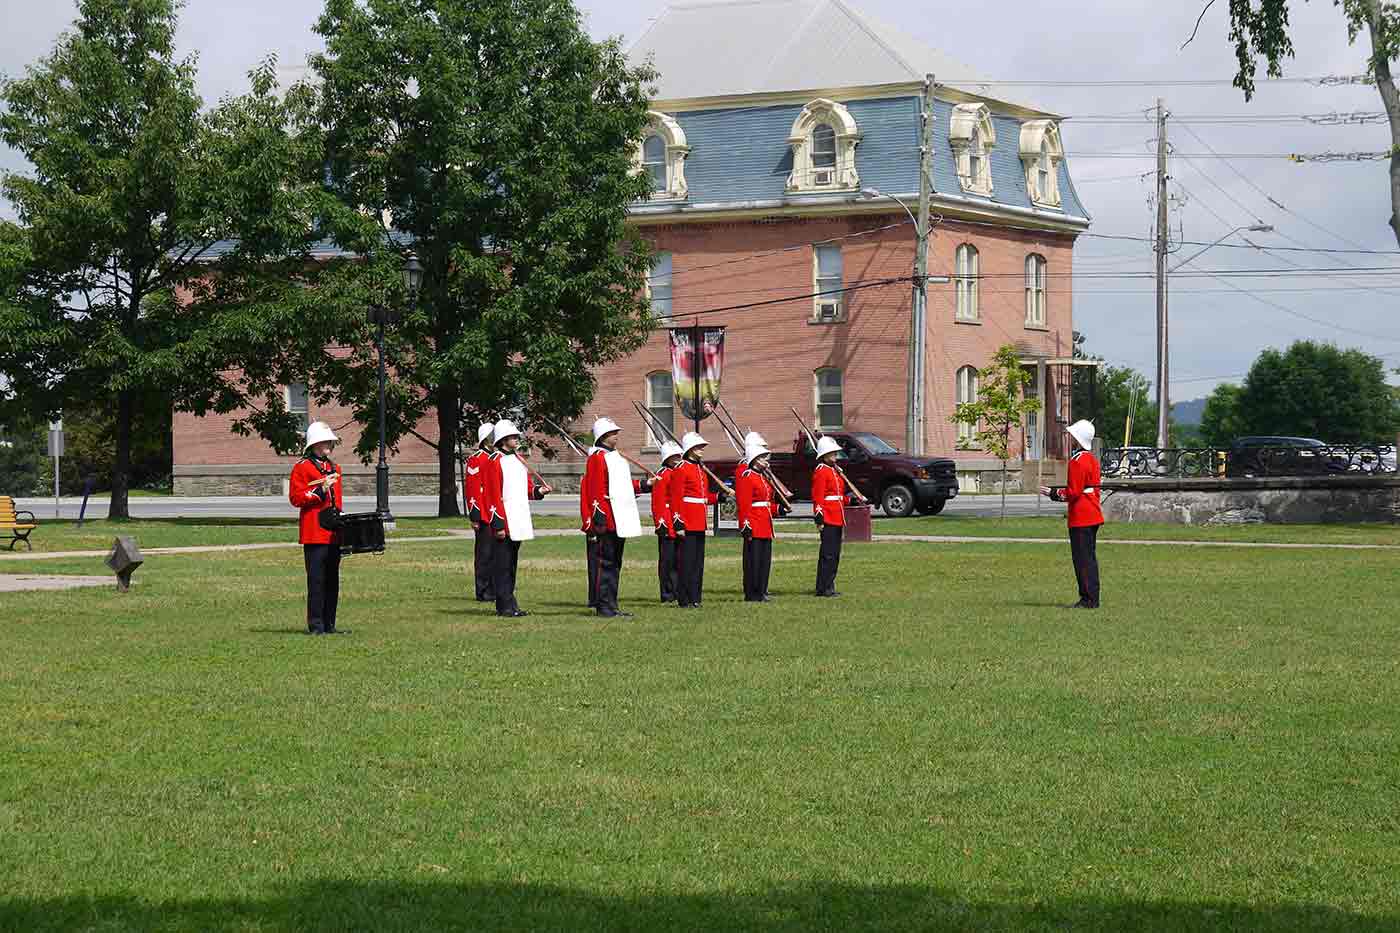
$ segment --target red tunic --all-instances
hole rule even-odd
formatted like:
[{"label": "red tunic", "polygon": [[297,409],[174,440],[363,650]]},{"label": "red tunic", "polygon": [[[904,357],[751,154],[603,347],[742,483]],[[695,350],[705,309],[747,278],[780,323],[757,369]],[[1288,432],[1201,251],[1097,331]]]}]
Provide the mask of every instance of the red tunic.
[{"label": "red tunic", "polygon": [[[300,510],[299,527],[299,543],[304,544],[330,544],[334,542],[334,534],[321,527],[318,518],[320,512],[332,504],[338,509],[342,508],[342,477],[340,468],[330,460],[320,462],[326,465],[325,470],[310,458],[306,457],[298,461],[292,469],[289,482],[289,502]],[[336,477],[328,499],[315,494],[311,484],[333,473]]]},{"label": "red tunic", "polygon": [[651,512],[655,528],[665,528],[665,536],[675,538],[672,506],[669,499],[670,491],[670,480],[675,471],[671,468],[662,467],[657,473],[651,487]]},{"label": "red tunic", "polygon": [[474,524],[481,522],[484,514],[483,469],[490,458],[490,453],[483,449],[479,449],[467,459],[464,480],[464,500],[468,515]]},{"label": "red tunic", "polygon": [[1080,450],[1072,455],[1068,466],[1067,483],[1061,493],[1061,499],[1067,503],[1067,521],[1070,528],[1095,526],[1105,524],[1100,502],[1100,464],[1091,452]]},{"label": "red tunic", "polygon": [[818,464],[814,471],[811,484],[814,512],[821,514],[825,524],[844,526],[844,507],[848,500],[843,480],[833,467],[827,464]]},{"label": "red tunic", "polygon": [[[580,505],[582,529],[586,534],[595,531],[616,532],[616,525],[609,491],[608,466],[606,459],[607,449],[594,447],[587,458],[580,494]],[[633,493],[641,492],[640,481],[632,480]]]},{"label": "red tunic", "polygon": [[717,502],[717,493],[709,490],[710,480],[700,464],[684,459],[670,474],[669,483],[671,508],[687,533],[704,532],[707,526],[707,505]]},{"label": "red tunic", "polygon": [[746,468],[740,472],[736,484],[736,496],[740,529],[750,529],[754,538],[769,539],[774,538],[773,527],[774,504],[772,487],[759,472],[750,468]]},{"label": "red tunic", "polygon": [[[504,531],[509,538],[509,527],[503,497],[503,474],[500,462],[503,454],[498,451],[492,453],[484,465],[481,473],[483,490],[484,505],[483,522],[490,525],[494,531]],[[529,499],[538,500],[545,498],[542,487],[532,474],[529,486]]]}]

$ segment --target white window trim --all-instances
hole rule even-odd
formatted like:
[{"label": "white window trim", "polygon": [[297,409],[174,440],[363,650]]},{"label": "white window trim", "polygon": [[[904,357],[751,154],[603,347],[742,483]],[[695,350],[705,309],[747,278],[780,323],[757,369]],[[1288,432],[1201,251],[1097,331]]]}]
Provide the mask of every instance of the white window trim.
[{"label": "white window trim", "polygon": [[[980,390],[978,369],[970,365],[965,365],[955,370],[955,404],[976,403]],[[959,421],[957,425],[957,446],[962,449],[975,449],[976,423]],[[964,371],[968,373],[967,379],[968,393],[963,398]]]},{"label": "white window trim", "polygon": [[1026,304],[1025,327],[1043,330],[1047,327],[1048,311],[1048,261],[1041,253],[1031,253],[1026,256],[1025,264],[1026,280],[1025,284]]},{"label": "white window trim", "polygon": [[[660,322],[669,322],[674,315],[674,288],[673,284],[674,268],[674,251],[660,250],[653,255],[653,270],[655,263],[655,258],[663,254],[670,255],[672,262],[672,271],[668,279],[667,285],[671,290],[671,295],[667,300],[671,302],[671,313],[661,315],[657,313],[654,305],[650,306],[653,320]],[[653,302],[652,281],[655,276],[649,271],[645,281],[645,295],[649,305]]]},{"label": "white window trim", "polygon": [[[826,295],[814,295],[810,324],[834,324],[846,322],[846,294],[842,292]],[[820,281],[819,248],[825,244],[814,244],[812,251],[812,292],[816,293],[824,290]],[[823,306],[831,303],[836,303],[836,311],[834,316],[822,316]],[[844,287],[844,256],[842,256],[842,280],[839,287]]]},{"label": "white window trim", "polygon": [[[982,103],[966,103],[954,105],[950,122],[949,142],[954,152],[957,175],[963,191],[989,197],[993,190],[990,162],[990,150],[996,145],[996,134],[989,107]],[[971,177],[971,158],[974,153],[980,158],[980,167],[977,178]]]},{"label": "white window trim", "polygon": [[[1027,191],[1031,201],[1036,206],[1043,207],[1060,208],[1062,203],[1058,182],[1058,167],[1064,157],[1058,123],[1051,120],[1036,120],[1023,123],[1020,134],[1019,149],[1024,172]],[[1038,177],[1038,168],[1043,143],[1049,151],[1050,169],[1048,180],[1048,190],[1042,192]]]},{"label": "white window trim", "polygon": [[644,163],[643,147],[647,138],[653,135],[660,136],[665,145],[666,181],[665,187],[650,194],[649,200],[685,200],[688,195],[688,186],[684,175],[685,162],[691,150],[683,130],[672,116],[656,111],[648,111],[649,124],[637,144],[634,155],[635,171],[649,173]]},{"label": "white window trim", "polygon": [[[648,412],[653,412],[658,406],[654,402],[652,391],[652,377],[662,375],[672,378],[672,394],[671,405],[672,417],[671,422],[674,427],[676,411],[673,374],[665,370],[654,370],[644,375],[644,396]],[[646,444],[644,449],[648,451],[658,451],[664,439],[655,434],[649,423],[646,428]]]},{"label": "white window trim", "polygon": [[[786,181],[786,192],[852,191],[859,189],[860,183],[855,162],[855,148],[860,139],[858,126],[846,107],[827,99],[817,99],[807,104],[792,125],[788,140],[793,156],[793,168]],[[830,170],[830,183],[817,184],[818,176],[812,164],[811,136],[814,129],[821,124],[830,125],[835,132],[836,152],[835,168]]]},{"label": "white window trim", "polygon": [[[846,383],[844,371],[839,367],[822,367],[813,371],[813,423],[818,431],[844,430],[845,406],[845,391]],[[841,423],[836,425],[824,424],[821,419],[821,410],[823,403],[821,399],[821,375],[827,372],[835,372],[841,375],[840,394]]]},{"label": "white window trim", "polygon": [[[972,243],[964,243],[959,245],[955,252],[955,320],[966,323],[980,322],[980,253]],[[965,254],[969,256],[971,269],[965,273],[963,269],[962,260]]]}]

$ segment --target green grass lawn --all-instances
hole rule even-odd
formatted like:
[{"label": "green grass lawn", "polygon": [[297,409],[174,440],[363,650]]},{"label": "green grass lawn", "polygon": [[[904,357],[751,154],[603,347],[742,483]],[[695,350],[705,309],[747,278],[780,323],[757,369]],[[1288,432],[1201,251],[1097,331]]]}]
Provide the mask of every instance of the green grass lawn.
[{"label": "green grass lawn", "polygon": [[[1192,526],[1170,523],[1126,523],[1110,522],[1101,529],[1099,540],[1181,540],[1274,543],[1335,543],[1400,545],[1400,524],[1372,523],[1300,525]],[[1062,514],[1054,516],[1001,519],[945,515],[904,519],[874,518],[875,534],[915,534],[990,537],[1066,537],[1065,519]]]},{"label": "green grass lawn", "polygon": [[[772,605],[740,602],[737,541],[712,540],[703,613],[657,606],[650,539],[630,545],[623,597],[636,619],[604,621],[580,613],[585,587],[581,539],[541,539],[524,546],[519,601],[533,616],[503,621],[469,598],[469,542],[457,539],[346,559],[340,624],[351,636],[306,637],[300,556],[288,550],[151,558],[126,596],[107,589],[6,595],[0,704],[0,930],[188,931],[645,930],[1400,930],[1400,645],[1392,553],[1104,549],[1104,611],[1059,609],[1075,597],[1066,548],[1007,543],[848,545],[835,601],[812,598],[814,543],[777,542]],[[23,572],[93,572],[91,558],[26,562]]]}]

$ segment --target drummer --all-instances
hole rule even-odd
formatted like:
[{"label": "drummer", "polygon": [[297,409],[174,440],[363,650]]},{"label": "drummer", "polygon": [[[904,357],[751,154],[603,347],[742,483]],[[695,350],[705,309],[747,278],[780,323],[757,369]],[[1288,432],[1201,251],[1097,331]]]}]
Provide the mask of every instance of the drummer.
[{"label": "drummer", "polygon": [[327,423],[317,421],[308,426],[303,456],[294,466],[289,479],[289,502],[300,511],[299,540],[303,547],[307,587],[307,623],[309,635],[348,634],[348,630],[335,627],[340,571],[340,550],[332,531],[323,526],[321,513],[332,509],[339,511],[342,507],[342,476],[340,467],[330,459],[330,454],[339,440]]}]

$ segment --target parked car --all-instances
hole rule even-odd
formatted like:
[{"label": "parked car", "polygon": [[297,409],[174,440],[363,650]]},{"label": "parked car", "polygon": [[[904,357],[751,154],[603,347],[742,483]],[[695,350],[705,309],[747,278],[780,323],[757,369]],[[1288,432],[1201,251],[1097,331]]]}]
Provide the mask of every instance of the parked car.
[{"label": "parked car", "polygon": [[1279,476],[1298,475],[1320,475],[1346,472],[1351,469],[1349,458],[1319,439],[1281,436],[1249,436],[1233,439],[1228,451],[1226,475],[1234,477],[1269,475]]},{"label": "parked car", "polygon": [[[903,454],[874,433],[860,431],[825,432],[842,446],[838,461],[851,480],[864,496],[891,517],[905,517],[917,511],[925,515],[937,515],[948,501],[958,495],[956,463],[948,458],[913,457]],[[809,500],[811,495],[811,475],[815,465],[814,449],[800,433],[792,442],[791,452],[774,450],[770,460],[774,474],[801,500]],[[737,460],[710,459],[706,461],[716,473],[727,481],[733,476]]]}]

